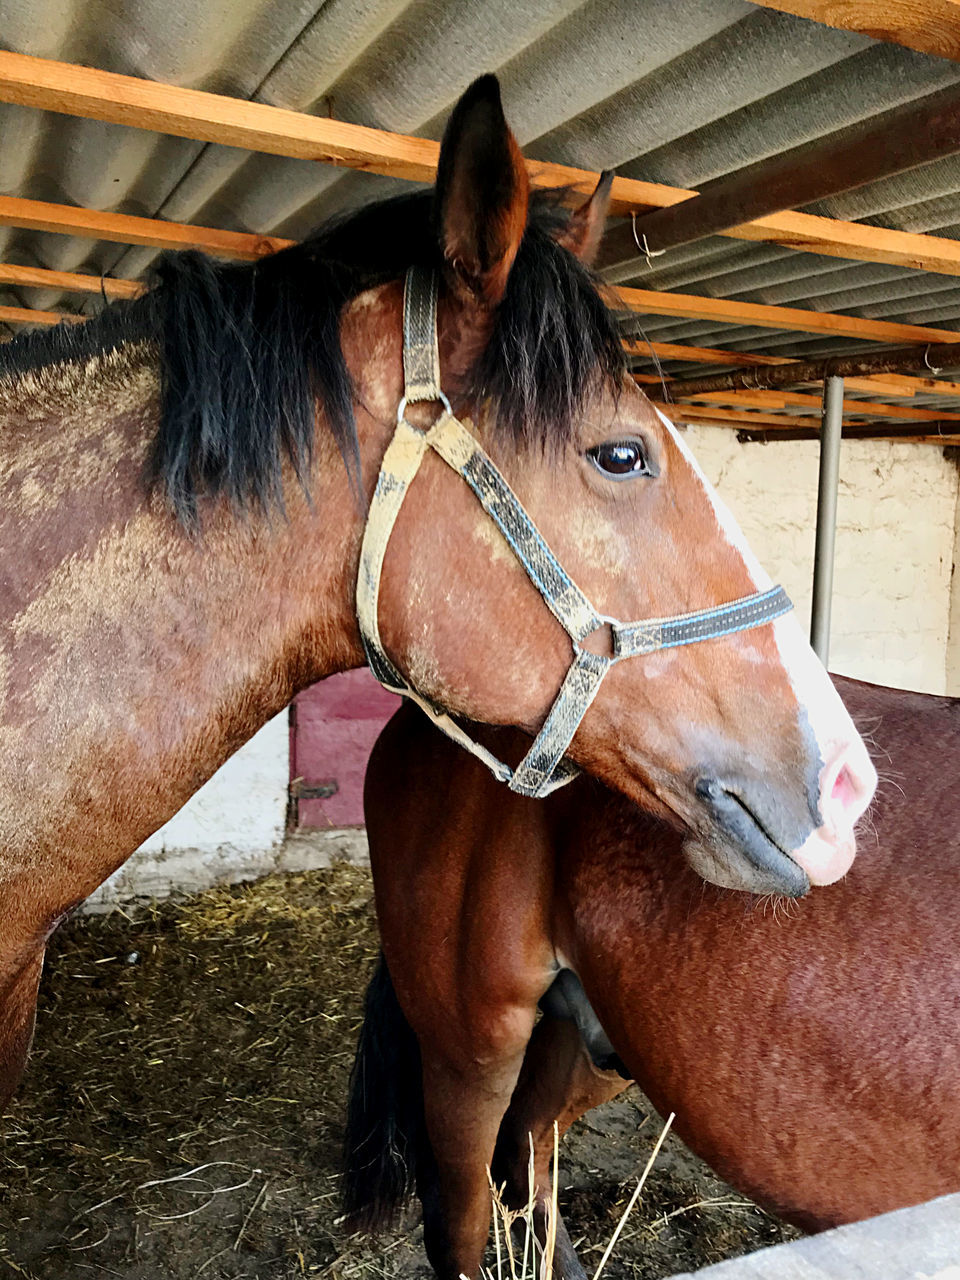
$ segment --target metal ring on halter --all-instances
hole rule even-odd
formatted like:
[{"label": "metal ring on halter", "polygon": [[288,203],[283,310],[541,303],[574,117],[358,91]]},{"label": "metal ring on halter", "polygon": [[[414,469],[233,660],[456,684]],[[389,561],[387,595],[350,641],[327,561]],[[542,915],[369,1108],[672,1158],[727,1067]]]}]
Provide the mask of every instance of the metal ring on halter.
[{"label": "metal ring on halter", "polygon": [[[429,401],[425,398],[419,398],[410,402],[405,394],[401,399],[398,406],[396,418],[397,423],[403,420],[408,403],[428,403]],[[448,415],[453,416],[453,412],[449,399],[443,391],[438,389],[436,396],[429,398],[438,400],[443,406]]]},{"label": "metal ring on halter", "polygon": [[[409,269],[404,290],[404,395],[398,407],[396,431],[383,459],[364,532],[356,594],[358,625],[371,669],[383,686],[416,702],[448,736],[478,758],[513,791],[533,798],[544,797],[576,776],[577,769],[564,755],[608,670],[618,662],[661,650],[719,638],[770,623],[793,607],[781,586],[690,613],[626,623],[598,612],[560,564],[510,486],[472,434],[457,420],[440,386],[436,317],[436,275],[422,268]],[[572,641],[572,659],[560,689],[532,746],[514,770],[474,740],[454,719],[419,693],[391,662],[380,639],[378,616],[379,587],[387,546],[403,500],[428,449],[436,452],[468,485],[507,542],[546,605]],[[438,401],[444,410],[430,428],[420,431],[403,417],[408,403]],[[612,656],[597,655],[583,648],[580,642],[605,624],[611,628]]]}]

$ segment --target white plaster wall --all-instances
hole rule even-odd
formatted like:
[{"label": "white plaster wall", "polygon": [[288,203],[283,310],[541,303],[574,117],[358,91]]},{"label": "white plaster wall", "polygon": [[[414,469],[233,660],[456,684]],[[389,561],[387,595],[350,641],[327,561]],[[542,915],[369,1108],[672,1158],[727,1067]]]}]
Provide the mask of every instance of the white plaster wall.
[{"label": "white plaster wall", "polygon": [[953,696],[960,696],[960,575],[957,571],[957,567],[960,562],[960,487],[958,487],[958,497],[956,511],[953,556],[953,571],[950,590],[950,616],[946,660],[946,694]]},{"label": "white plaster wall", "polygon": [[160,896],[175,888],[184,892],[196,891],[223,880],[242,880],[274,869],[284,833],[289,775],[289,740],[288,717],[286,710],[272,720],[226,762],[216,774],[87,901],[93,907],[135,896]]},{"label": "white plaster wall", "polygon": [[[959,471],[939,447],[881,441],[843,441],[841,452],[830,664],[833,671],[871,681],[935,693],[946,693],[951,582]],[[809,627],[818,472],[817,441],[740,445],[729,428],[690,427],[685,437],[707,474],[736,515],[763,564],[791,595],[804,629]]]}]

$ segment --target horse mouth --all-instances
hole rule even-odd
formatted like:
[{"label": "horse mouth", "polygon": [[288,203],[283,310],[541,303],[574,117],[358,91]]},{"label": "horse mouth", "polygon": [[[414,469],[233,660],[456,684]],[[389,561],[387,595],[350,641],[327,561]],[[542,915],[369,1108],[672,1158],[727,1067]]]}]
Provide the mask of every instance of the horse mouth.
[{"label": "horse mouth", "polygon": [[741,794],[718,779],[703,777],[696,782],[696,794],[705,805],[722,833],[725,843],[746,859],[754,870],[769,887],[766,891],[772,891],[791,897],[802,897],[811,889],[810,881],[806,871],[776,840]]}]

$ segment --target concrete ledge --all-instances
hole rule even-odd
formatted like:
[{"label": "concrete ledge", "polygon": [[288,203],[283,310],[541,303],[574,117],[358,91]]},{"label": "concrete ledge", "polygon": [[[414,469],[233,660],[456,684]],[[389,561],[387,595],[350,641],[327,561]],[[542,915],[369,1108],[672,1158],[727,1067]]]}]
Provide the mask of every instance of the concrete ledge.
[{"label": "concrete ledge", "polygon": [[336,860],[365,865],[369,863],[366,833],[363,828],[342,828],[291,833],[283,842],[261,850],[243,849],[227,843],[212,849],[184,848],[140,849],[111,877],[86,900],[83,911],[95,913],[109,912],[115,905],[135,903],[200,892],[219,884],[239,883],[277,872],[296,872],[326,867]]},{"label": "concrete ledge", "polygon": [[[960,1280],[960,1194],[955,1194],[786,1244],[760,1250],[745,1257],[721,1263],[696,1272],[696,1280]],[[693,1280],[694,1273],[681,1273],[672,1280]]]},{"label": "concrete ledge", "polygon": [[291,833],[280,848],[277,871],[296,872],[326,867],[335,861],[346,861],[356,865],[369,866],[369,850],[365,827],[349,827],[324,830],[311,830]]}]

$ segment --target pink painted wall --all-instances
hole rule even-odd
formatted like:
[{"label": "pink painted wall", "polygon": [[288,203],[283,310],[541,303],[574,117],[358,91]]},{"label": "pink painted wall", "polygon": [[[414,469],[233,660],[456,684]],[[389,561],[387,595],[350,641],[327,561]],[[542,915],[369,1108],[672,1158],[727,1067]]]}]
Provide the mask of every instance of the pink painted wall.
[{"label": "pink painted wall", "polygon": [[400,705],[400,698],[383,690],[367,668],[333,676],[303,692],[295,699],[291,724],[291,780],[301,778],[309,785],[337,781],[338,792],[326,799],[299,801],[299,827],[337,827],[363,824],[362,789],[368,756],[383,726]]}]

